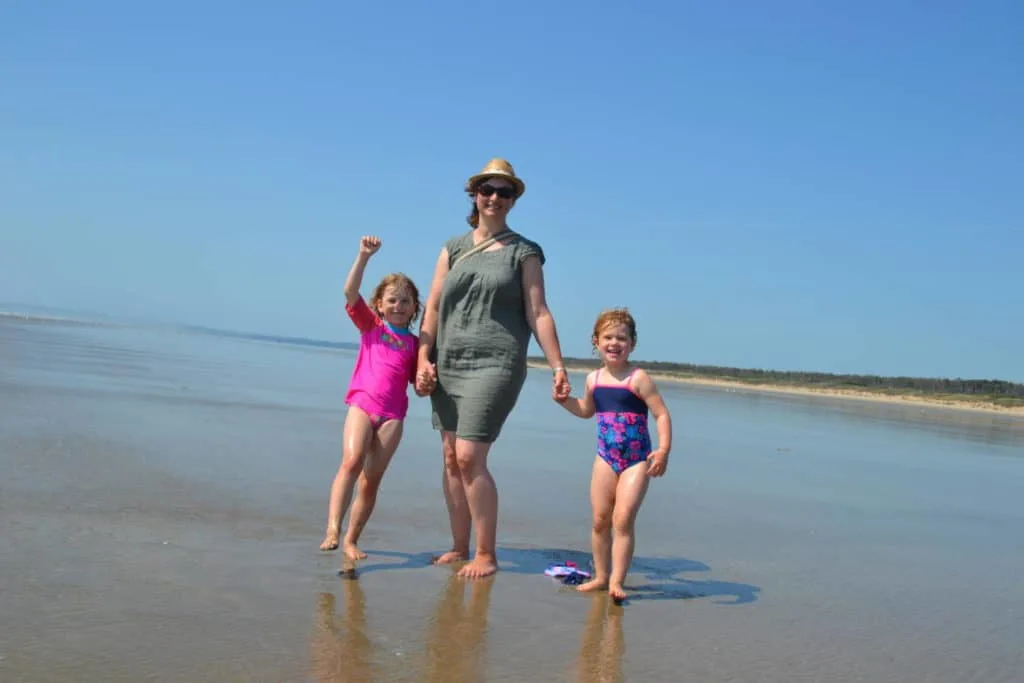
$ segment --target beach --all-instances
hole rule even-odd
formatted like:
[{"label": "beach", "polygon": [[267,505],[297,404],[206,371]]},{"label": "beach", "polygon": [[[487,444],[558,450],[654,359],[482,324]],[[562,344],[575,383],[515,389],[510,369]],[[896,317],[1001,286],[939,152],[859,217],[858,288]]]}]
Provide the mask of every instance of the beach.
[{"label": "beach", "polygon": [[[1024,406],[1001,406],[982,401],[955,400],[897,393],[892,394],[844,389],[819,388],[777,384],[762,384],[713,378],[685,377],[663,373],[651,372],[650,376],[658,382],[666,382],[686,385],[711,387],[731,391],[764,392],[834,399],[845,399],[937,408],[1006,414],[1024,417]],[[568,364],[567,369],[574,373],[585,374],[593,369],[584,366]],[[549,369],[545,363],[530,361],[529,366],[536,369]]]},{"label": "beach", "polygon": [[633,597],[622,606],[560,586],[541,573],[551,561],[589,562],[589,472],[593,458],[594,424],[569,417],[550,398],[550,372],[534,370],[490,460],[500,493],[499,573],[491,579],[467,583],[429,561],[450,542],[441,490],[440,448],[426,401],[413,398],[402,444],[386,477],[362,545],[369,554],[352,579],[338,576],[339,554],[319,552],[330,483],[339,461],[344,396],[354,352],[177,331],[0,317],[0,681],[59,683],[65,681],[767,681],[977,681],[1011,683],[1024,666],[1024,587],[1019,579],[1024,547],[1018,540],[1024,509],[1024,421],[1012,414],[942,409],[899,402],[832,400],[817,396],[668,382],[661,388],[675,419],[676,439],[667,476],[653,483],[638,520],[636,560],[626,583]]}]

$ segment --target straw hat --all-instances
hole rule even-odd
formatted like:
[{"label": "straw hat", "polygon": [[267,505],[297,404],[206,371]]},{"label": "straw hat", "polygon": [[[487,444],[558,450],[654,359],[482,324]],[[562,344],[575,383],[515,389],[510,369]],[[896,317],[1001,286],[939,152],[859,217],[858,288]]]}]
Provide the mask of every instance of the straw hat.
[{"label": "straw hat", "polygon": [[475,187],[479,182],[488,178],[502,178],[508,181],[514,185],[516,189],[516,199],[525,193],[525,183],[519,178],[515,174],[514,168],[507,160],[499,158],[493,158],[484,167],[481,172],[470,177],[467,182],[466,187],[466,192],[472,192]]}]

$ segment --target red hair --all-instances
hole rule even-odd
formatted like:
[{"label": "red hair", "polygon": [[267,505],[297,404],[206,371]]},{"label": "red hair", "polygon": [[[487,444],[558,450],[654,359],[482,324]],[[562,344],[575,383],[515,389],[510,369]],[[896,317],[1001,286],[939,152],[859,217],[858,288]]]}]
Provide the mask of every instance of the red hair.
[{"label": "red hair", "polygon": [[627,327],[632,345],[635,346],[637,342],[636,324],[634,319],[627,308],[615,308],[602,311],[598,316],[593,329],[592,342],[596,348],[597,341],[602,331],[609,327],[622,325]]}]

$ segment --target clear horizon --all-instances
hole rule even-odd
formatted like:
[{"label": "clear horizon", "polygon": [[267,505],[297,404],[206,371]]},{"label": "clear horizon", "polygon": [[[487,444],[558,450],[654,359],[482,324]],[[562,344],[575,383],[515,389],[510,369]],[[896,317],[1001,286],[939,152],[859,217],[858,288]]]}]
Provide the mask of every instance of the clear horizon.
[{"label": "clear horizon", "polygon": [[[283,343],[298,341],[320,344],[343,345],[350,350],[357,350],[359,346],[358,338],[344,339],[336,339],[269,333],[256,330],[231,329],[185,322],[121,318],[97,311],[62,309],[42,305],[22,304],[15,302],[0,302],[0,316],[12,313],[30,318],[45,318],[47,311],[51,312],[54,319],[59,319],[62,313],[69,320],[89,322],[91,317],[99,317],[112,324],[118,324],[160,327],[191,328],[214,333],[221,333],[244,338],[263,337]],[[979,381],[1001,381],[1024,386],[1023,383],[996,377],[967,377],[909,376],[916,379]],[[832,374],[840,375],[853,373],[829,373],[811,368],[759,368],[739,366],[734,366],[730,369],[755,369],[773,372],[797,372]],[[684,360],[672,360],[634,357],[633,361],[639,363],[661,362],[706,366],[708,365]],[[567,362],[587,360],[593,357],[565,355]],[[538,348],[531,348],[530,358],[544,359]],[[909,375],[885,376],[876,376],[885,378],[904,377]]]}]

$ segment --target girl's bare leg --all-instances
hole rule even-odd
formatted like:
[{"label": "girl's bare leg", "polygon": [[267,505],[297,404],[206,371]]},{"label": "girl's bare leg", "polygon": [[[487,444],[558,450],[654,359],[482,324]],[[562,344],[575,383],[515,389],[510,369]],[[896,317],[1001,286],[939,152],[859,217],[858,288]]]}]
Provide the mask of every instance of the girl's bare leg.
[{"label": "girl's bare leg", "polygon": [[366,554],[357,547],[358,540],[374,508],[382,478],[400,442],[403,431],[403,420],[389,420],[380,426],[372,438],[371,446],[364,462],[355,499],[349,517],[349,523],[343,544],[343,554],[350,561],[365,559]]},{"label": "girl's bare leg", "polygon": [[592,538],[592,548],[594,571],[592,578],[578,586],[577,590],[585,592],[606,589],[609,583],[612,555],[612,540],[611,535],[613,511],[616,500],[616,489],[618,477],[610,465],[599,457],[595,457],[592,474],[590,495],[593,515]]},{"label": "girl's bare leg", "polygon": [[[455,446],[457,464],[476,537],[476,544],[474,556],[471,561],[458,572],[459,576],[467,578],[479,578],[493,574],[497,571],[496,548],[497,515],[498,511],[498,494],[494,480],[487,467],[487,458],[491,444],[460,439],[456,439]],[[455,527],[453,519],[453,532]]]},{"label": "girl's bare leg", "polygon": [[452,549],[435,559],[437,564],[447,564],[467,560],[469,556],[469,549],[471,529],[471,521],[470,510],[463,481],[460,472],[456,456],[456,438],[454,432],[442,432],[443,462],[442,484],[451,527],[453,542]]},{"label": "girl's bare leg", "polygon": [[341,464],[332,484],[325,537],[320,546],[321,550],[327,551],[337,549],[339,540],[341,523],[352,498],[352,493],[363,466],[364,459],[369,447],[373,431],[370,419],[365,412],[354,406],[350,406],[346,417],[343,434],[343,454]]},{"label": "girl's bare leg", "polygon": [[635,523],[639,509],[647,491],[650,480],[645,463],[631,466],[619,476],[616,492],[616,499],[612,519],[614,534],[612,548],[612,572],[609,584],[609,594],[615,600],[622,600],[627,597],[623,585],[633,557],[635,542]]}]

